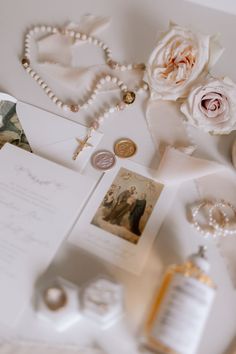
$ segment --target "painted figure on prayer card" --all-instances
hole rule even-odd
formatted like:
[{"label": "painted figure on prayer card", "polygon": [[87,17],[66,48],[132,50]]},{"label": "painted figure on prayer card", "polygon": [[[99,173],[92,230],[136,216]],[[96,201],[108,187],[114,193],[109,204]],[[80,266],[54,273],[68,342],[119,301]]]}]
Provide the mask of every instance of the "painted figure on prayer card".
[{"label": "painted figure on prayer card", "polygon": [[134,205],[136,198],[135,199],[136,192],[136,188],[135,186],[131,186],[128,190],[125,190],[119,194],[116,203],[110,213],[110,214],[105,217],[104,220],[109,222],[112,224],[120,225],[122,221],[124,216],[131,210],[133,205]]},{"label": "painted figure on prayer card", "polygon": [[139,236],[141,235],[140,226],[140,220],[143,215],[145,211],[146,205],[146,194],[144,193],[142,193],[139,199],[136,199],[136,200],[131,211],[129,216],[130,226],[130,231]]}]

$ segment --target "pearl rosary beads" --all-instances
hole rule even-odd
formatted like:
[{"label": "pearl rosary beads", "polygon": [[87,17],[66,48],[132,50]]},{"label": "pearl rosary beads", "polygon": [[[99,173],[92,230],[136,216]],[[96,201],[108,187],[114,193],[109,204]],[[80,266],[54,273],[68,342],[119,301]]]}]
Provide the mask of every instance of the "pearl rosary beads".
[{"label": "pearl rosary beads", "polygon": [[[227,236],[236,234],[236,208],[229,202],[222,200],[219,201],[202,201],[197,204],[191,208],[191,223],[203,236],[207,237],[211,236],[214,237],[221,236],[225,237]],[[203,225],[198,221],[198,216],[203,208],[207,208],[208,216],[207,224]],[[233,213],[234,221],[231,219],[226,211]],[[213,215],[218,211],[218,217]]]},{"label": "pearl rosary beads", "polygon": [[91,146],[87,141],[91,138],[92,132],[98,130],[100,125],[109,114],[122,110],[135,101],[136,95],[140,90],[148,91],[148,86],[144,81],[134,92],[128,90],[128,88],[123,81],[114,75],[105,74],[98,78],[93,88],[88,95],[85,100],[81,100],[74,104],[68,104],[59,99],[53,91],[48,85],[32,67],[31,64],[31,60],[30,43],[33,37],[41,33],[54,34],[60,34],[72,38],[74,43],[81,41],[90,43],[101,48],[104,52],[106,64],[112,69],[121,71],[130,70],[138,70],[145,71],[145,64],[129,64],[125,65],[117,62],[112,59],[111,50],[106,44],[97,38],[80,32],[65,28],[61,29],[57,27],[47,26],[41,25],[43,26],[36,26],[29,30],[25,37],[24,48],[24,56],[22,60],[22,64],[27,73],[35,80],[48,96],[57,106],[65,111],[69,111],[76,113],[82,109],[87,109],[93,102],[102,86],[108,83],[117,86],[120,90],[122,95],[121,100],[114,105],[105,110],[94,119],[85,138],[77,140],[79,144],[78,147],[74,153],[72,159],[76,160],[77,156],[82,152],[84,148]]},{"label": "pearl rosary beads", "polygon": [[[99,78],[93,89],[85,100],[74,104],[67,104],[58,98],[52,90],[47,84],[31,66],[31,60],[30,43],[33,36],[40,33],[55,34],[60,34],[72,38],[74,42],[81,41],[90,43],[103,49],[105,56],[106,63],[111,69],[124,71],[127,70],[145,70],[145,64],[126,64],[128,65],[121,64],[113,60],[111,56],[111,50],[106,44],[95,37],[87,35],[83,33],[68,29],[49,26],[46,26],[35,26],[25,35],[24,50],[24,56],[22,60],[22,64],[25,69],[30,75],[42,88],[50,99],[59,107],[66,111],[77,112],[81,109],[85,109],[92,104],[98,92],[104,84],[111,83],[117,86],[121,91],[123,95],[122,100],[125,104],[130,104],[134,102],[135,98],[135,93],[129,90],[122,80],[115,76],[108,75],[104,75]],[[138,90],[140,89],[148,90],[148,85],[144,82]],[[114,107],[110,107],[110,114],[115,110]],[[121,109],[123,109],[123,105],[121,105]]]}]

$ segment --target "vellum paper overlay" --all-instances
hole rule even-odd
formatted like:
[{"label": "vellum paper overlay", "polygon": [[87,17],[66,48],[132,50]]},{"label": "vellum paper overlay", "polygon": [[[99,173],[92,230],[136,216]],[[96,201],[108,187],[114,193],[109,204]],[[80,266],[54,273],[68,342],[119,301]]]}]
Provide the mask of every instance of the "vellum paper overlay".
[{"label": "vellum paper overlay", "polygon": [[0,315],[0,322],[9,326],[13,325],[24,309],[25,305],[29,305],[37,277],[42,273],[52,260],[59,246],[69,233],[90,193],[94,186],[94,181],[70,170],[6,143],[0,152],[0,164],[1,168],[0,179],[0,280],[1,288]]},{"label": "vellum paper overlay", "polygon": [[69,241],[126,270],[136,274],[141,272],[157,234],[176,192],[176,187],[167,187],[154,178],[155,172],[143,166],[134,163],[126,160],[124,161],[119,161],[113,169],[105,174],[86,206],[70,236]]}]

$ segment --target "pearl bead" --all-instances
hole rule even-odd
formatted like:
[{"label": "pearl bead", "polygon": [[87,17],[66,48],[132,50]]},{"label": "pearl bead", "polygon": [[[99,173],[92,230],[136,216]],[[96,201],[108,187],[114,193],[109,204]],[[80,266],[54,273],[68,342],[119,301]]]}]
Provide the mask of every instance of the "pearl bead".
[{"label": "pearl bead", "polygon": [[55,103],[59,100],[58,99],[55,95],[52,99],[53,103]]},{"label": "pearl bead", "polygon": [[78,31],[75,36],[77,39],[80,39],[81,35]]},{"label": "pearl bead", "polygon": [[68,112],[70,109],[70,108],[67,104],[63,104],[62,107],[64,111]]},{"label": "pearl bead", "polygon": [[126,69],[126,66],[125,65],[121,65],[121,66],[120,70],[123,71],[127,70]]},{"label": "pearl bead", "polygon": [[106,79],[102,78],[101,77],[100,82],[102,85],[105,84],[105,80]]},{"label": "pearl bead", "polygon": [[113,83],[117,83],[118,80],[117,77],[113,77],[112,80]]},{"label": "pearl bead", "polygon": [[90,106],[93,102],[93,99],[90,98],[90,100],[89,98],[87,102]]},{"label": "pearl bead", "polygon": [[99,123],[103,123],[104,121],[104,117],[103,116],[99,116],[97,119],[97,120]]},{"label": "pearl bead", "polygon": [[92,42],[94,43],[92,44],[98,45],[98,39],[97,38],[93,38]]},{"label": "pearl bead", "polygon": [[33,30],[35,32],[33,33],[38,33],[40,30],[41,29],[37,26],[35,26]]},{"label": "pearl bead", "polygon": [[91,127],[92,128],[95,130],[97,130],[99,127],[99,122],[96,120],[92,122]]},{"label": "pearl bead", "polygon": [[117,105],[117,109],[120,110],[124,110],[126,108],[126,104],[123,102],[121,102]]},{"label": "pearl bead", "polygon": [[87,35],[85,34],[83,34],[81,38],[83,39],[81,40],[86,40],[87,39]]},{"label": "pearl bead", "polygon": [[56,105],[60,108],[61,108],[63,104],[59,99],[56,103]]},{"label": "pearl bead", "polygon": [[127,67],[128,70],[130,70],[134,67],[133,66],[132,64],[128,64]]},{"label": "pearl bead", "polygon": [[109,82],[111,81],[111,76],[109,75],[108,74],[105,78],[106,81]]},{"label": "pearl bead", "polygon": [[144,83],[142,87],[145,91],[147,91],[149,87],[147,83]]}]

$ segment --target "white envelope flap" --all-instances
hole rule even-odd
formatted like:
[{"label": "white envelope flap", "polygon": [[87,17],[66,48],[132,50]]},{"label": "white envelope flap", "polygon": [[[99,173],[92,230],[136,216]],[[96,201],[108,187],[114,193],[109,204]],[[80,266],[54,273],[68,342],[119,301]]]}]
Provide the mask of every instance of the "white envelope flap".
[{"label": "white envelope flap", "polygon": [[79,144],[78,139],[83,139],[86,135],[88,130],[87,127],[56,115],[40,109],[31,105],[18,101],[17,103],[16,110],[20,121],[24,130],[33,152],[43,157],[63,165],[76,171],[80,171],[83,169],[94,150],[100,142],[104,134],[95,131],[92,136],[89,142],[91,146],[84,148],[75,161],[72,158],[75,151]]}]

